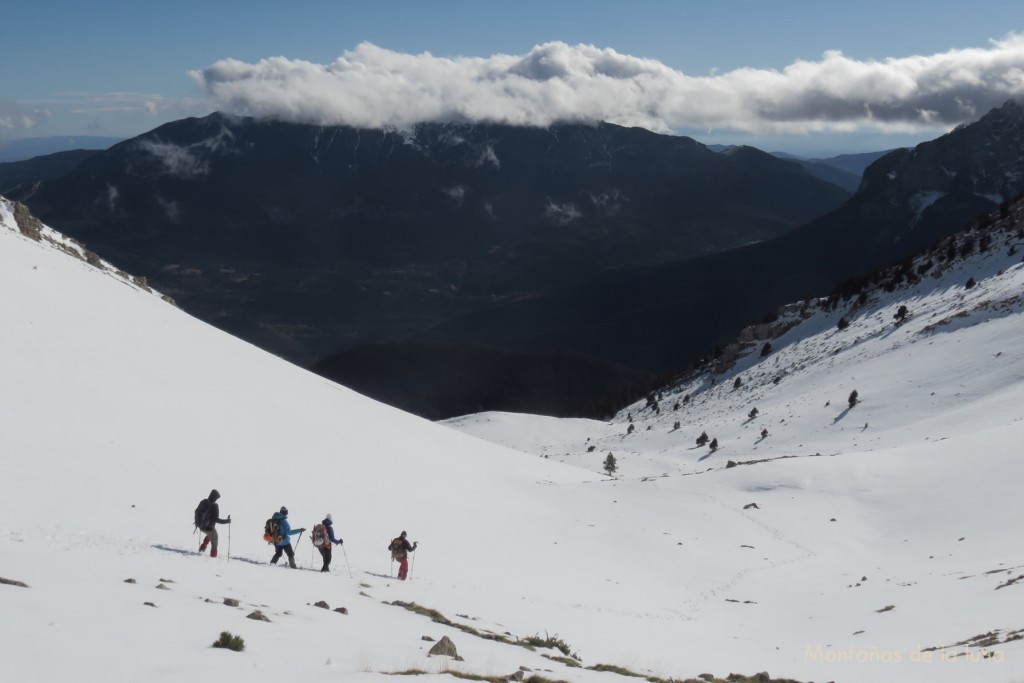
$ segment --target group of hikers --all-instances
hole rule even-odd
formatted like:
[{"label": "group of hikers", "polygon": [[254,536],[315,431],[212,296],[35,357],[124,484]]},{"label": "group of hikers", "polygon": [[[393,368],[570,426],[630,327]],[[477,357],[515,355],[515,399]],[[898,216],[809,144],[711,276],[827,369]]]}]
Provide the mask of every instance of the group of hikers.
[{"label": "group of hikers", "polygon": [[[218,554],[218,535],[216,525],[231,524],[231,515],[224,519],[219,518],[219,492],[214,488],[206,499],[201,500],[195,511],[195,527],[205,535],[199,547],[199,553],[204,553],[209,544],[210,556],[215,558]],[[305,532],[305,527],[293,529],[288,520],[288,510],[283,505],[265,524],[264,539],[275,546],[275,551],[270,560],[270,564],[276,564],[283,554],[287,556],[290,568],[297,568],[295,556],[290,537]],[[343,540],[335,536],[332,516],[329,512],[322,521],[313,528],[312,543],[320,552],[323,562],[320,572],[329,572],[333,546],[343,544]],[[400,535],[392,540],[388,547],[393,561],[399,562],[398,578],[406,581],[409,571],[408,554],[417,550],[418,542],[410,543],[405,530]]]}]

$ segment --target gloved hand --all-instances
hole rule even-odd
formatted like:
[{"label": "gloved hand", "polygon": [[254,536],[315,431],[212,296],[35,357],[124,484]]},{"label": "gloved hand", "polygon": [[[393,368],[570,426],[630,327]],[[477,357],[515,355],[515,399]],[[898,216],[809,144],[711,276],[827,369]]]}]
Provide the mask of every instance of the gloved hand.
[{"label": "gloved hand", "polygon": [[343,543],[343,539],[339,539],[336,541],[336,545],[342,545]]},{"label": "gloved hand", "polygon": [[226,522],[227,524],[231,524],[231,516],[229,515]]},{"label": "gloved hand", "polygon": [[306,528],[301,528],[297,530],[301,533],[306,531]]},{"label": "gloved hand", "polygon": [[418,546],[418,541],[413,543],[413,549],[415,550]]}]

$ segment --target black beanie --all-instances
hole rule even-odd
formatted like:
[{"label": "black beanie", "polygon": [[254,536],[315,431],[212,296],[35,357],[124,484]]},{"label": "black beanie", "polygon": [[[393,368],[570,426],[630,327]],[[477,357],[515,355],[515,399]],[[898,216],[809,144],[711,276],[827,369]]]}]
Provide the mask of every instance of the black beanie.
[{"label": "black beanie", "polygon": [[212,501],[216,501],[220,496],[219,492],[215,489],[214,489],[210,491],[209,499]]},{"label": "black beanie", "polygon": [[286,507],[282,506],[280,510],[280,514],[288,516],[288,511]]}]

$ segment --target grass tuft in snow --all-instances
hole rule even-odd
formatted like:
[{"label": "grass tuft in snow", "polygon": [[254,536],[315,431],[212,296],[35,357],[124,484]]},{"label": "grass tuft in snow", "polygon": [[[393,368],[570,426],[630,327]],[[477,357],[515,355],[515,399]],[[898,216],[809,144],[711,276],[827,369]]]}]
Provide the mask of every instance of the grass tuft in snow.
[{"label": "grass tuft in snow", "polygon": [[566,656],[578,661],[580,659],[576,654],[572,653],[571,648],[564,640],[556,635],[551,636],[546,633],[543,638],[538,635],[529,636],[520,640],[519,644],[540,648],[548,648],[555,649],[561,652]]},{"label": "grass tuft in snow", "polygon": [[442,624],[459,630],[482,639],[495,641],[507,644],[522,644],[504,636],[504,635],[480,631],[470,626],[452,621],[436,610],[419,605],[414,602],[394,601],[388,604],[400,607],[421,615],[429,617],[433,622]]},{"label": "grass tuft in snow", "polygon": [[241,652],[246,648],[242,637],[234,635],[227,631],[222,631],[217,641],[213,643],[212,647],[217,648],[229,649],[236,652]]}]

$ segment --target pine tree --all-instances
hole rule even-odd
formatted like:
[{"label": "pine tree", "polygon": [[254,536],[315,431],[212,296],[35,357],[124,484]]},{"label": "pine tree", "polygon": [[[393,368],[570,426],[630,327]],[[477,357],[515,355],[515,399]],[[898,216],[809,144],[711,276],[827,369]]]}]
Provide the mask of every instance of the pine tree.
[{"label": "pine tree", "polygon": [[712,452],[716,451],[719,447],[718,441],[715,437],[711,442],[709,446]]},{"label": "pine tree", "polygon": [[764,427],[761,431],[761,437],[762,439],[767,438],[768,434],[768,430]]},{"label": "pine tree", "polygon": [[859,401],[858,394],[858,390],[854,389],[849,396],[848,401],[850,408],[854,407]]},{"label": "pine tree", "polygon": [[702,431],[701,435],[695,440],[698,447],[703,446],[708,443],[709,437],[706,432],[707,431]]},{"label": "pine tree", "polygon": [[748,418],[752,419],[756,418],[759,413],[758,409],[755,407],[751,409],[751,410],[748,414]]},{"label": "pine tree", "polygon": [[617,469],[617,463],[615,458],[610,451],[604,461],[603,466],[608,475],[612,476]]}]

